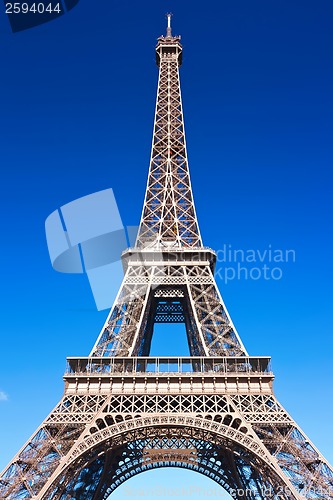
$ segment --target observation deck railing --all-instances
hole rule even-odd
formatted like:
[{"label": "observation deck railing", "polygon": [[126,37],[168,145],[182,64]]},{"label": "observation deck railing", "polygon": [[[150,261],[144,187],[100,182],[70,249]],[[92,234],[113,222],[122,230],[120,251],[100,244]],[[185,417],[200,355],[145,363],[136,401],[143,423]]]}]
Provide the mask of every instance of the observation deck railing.
[{"label": "observation deck railing", "polygon": [[173,246],[172,242],[170,242],[170,246],[166,244],[157,246],[153,245],[140,248],[141,247],[131,247],[124,250],[121,256],[125,272],[129,262],[135,263],[135,262],[147,264],[155,262],[161,263],[161,260],[165,265],[172,264],[181,264],[187,262],[196,262],[209,261],[212,271],[214,272],[216,261],[216,252],[209,247],[189,247]]},{"label": "observation deck railing", "polygon": [[183,357],[73,357],[67,358],[67,366],[65,376],[85,376],[94,375],[105,376],[168,375],[189,375],[194,376],[201,375],[225,376],[234,374],[237,375],[268,375],[273,376],[271,369],[270,357],[261,356],[253,357],[196,357]]}]

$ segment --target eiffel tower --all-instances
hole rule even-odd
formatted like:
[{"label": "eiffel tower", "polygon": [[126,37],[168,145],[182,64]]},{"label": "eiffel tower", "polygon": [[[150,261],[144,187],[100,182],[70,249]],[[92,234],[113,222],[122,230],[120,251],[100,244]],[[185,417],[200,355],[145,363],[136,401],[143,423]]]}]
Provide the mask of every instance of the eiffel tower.
[{"label": "eiffel tower", "polygon": [[[233,324],[214,280],[216,253],[202,244],[192,195],[187,158],[179,77],[179,68],[182,62],[182,48],[179,36],[172,36],[170,14],[168,20],[166,36],[159,37],[156,49],[156,61],[159,68],[159,79],[150,167],[144,205],[135,246],[123,252],[124,279],[108,318],[89,356],[84,358],[68,358],[63,398],[3,472],[0,481],[0,499],[95,500],[106,499],[123,482],[142,471],[167,466],[181,467],[202,473],[214,480],[234,498],[277,499],[333,499],[333,469],[275,398],[269,357],[249,356]],[[187,357],[149,357],[155,323],[185,324],[190,353]]]}]

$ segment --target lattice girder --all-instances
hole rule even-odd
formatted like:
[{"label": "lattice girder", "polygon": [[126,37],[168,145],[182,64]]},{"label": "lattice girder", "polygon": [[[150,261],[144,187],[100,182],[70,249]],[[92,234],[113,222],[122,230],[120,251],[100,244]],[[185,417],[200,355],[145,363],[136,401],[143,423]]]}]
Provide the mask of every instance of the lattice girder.
[{"label": "lattice girder", "polygon": [[[289,489],[292,493],[280,497],[294,499],[307,498],[330,499],[333,486],[332,472],[327,463],[277,401],[272,392],[269,372],[244,371],[240,364],[237,372],[232,373],[233,359],[225,358],[230,368],[225,373],[193,372],[192,377],[179,373],[150,375],[146,372],[120,374],[94,369],[85,376],[84,368],[91,357],[77,365],[79,371],[66,374],[66,394],[29,443],[18,455],[4,475],[0,484],[0,498],[60,499],[59,487],[68,494],[76,484],[73,478],[86,477],[87,495],[97,490],[106,495],[130,475],[152,467],[174,465],[189,468],[208,475],[229,490],[249,488],[256,493],[253,498],[264,499],[269,487],[273,492],[271,498],[276,498],[277,491]],[[216,461],[216,450],[203,456],[198,451],[189,457],[172,452],[171,444],[164,448],[168,459],[162,462],[158,452],[143,453],[138,463],[120,467],[117,461],[113,461],[111,469],[109,461],[133,443],[141,440],[162,439],[164,429],[168,429],[168,439],[175,443],[181,438],[204,441],[222,448],[229,458],[222,469],[214,474],[207,464]],[[234,456],[246,457],[246,465],[237,464],[238,478],[232,475]],[[250,466],[252,471],[253,483],[244,475]],[[145,447],[154,451],[162,448],[148,443]],[[249,379],[251,384],[247,388],[243,382]],[[180,440],[175,449],[183,448]],[[99,495],[85,498],[107,498]],[[313,490],[322,494],[313,495]],[[221,364],[217,358],[216,367]],[[250,366],[247,360],[243,366]],[[259,493],[262,487],[266,493]],[[263,383],[258,390],[260,379]]]},{"label": "lattice girder", "polygon": [[[210,263],[201,260],[201,254],[196,255],[194,250],[190,257],[198,263],[190,266],[182,262],[177,265],[177,254],[164,251],[158,253],[159,258],[164,260],[154,262],[154,266],[146,260],[145,265],[135,260],[127,262],[127,270],[118,296],[91,354],[95,356],[111,356],[148,355],[154,324],[157,320],[155,311],[157,292],[161,290],[171,298],[178,299],[180,293],[183,298],[184,315],[183,320],[186,327],[191,355],[236,356],[245,355],[246,351],[227,311],[213,276]],[[165,322],[173,323],[175,318],[165,317]],[[182,316],[178,314],[177,321],[181,320]],[[170,262],[171,255],[176,259]],[[133,249],[134,254],[138,253]]]},{"label": "lattice girder", "polygon": [[[100,475],[104,479],[103,484],[96,485],[100,494],[99,498],[106,498],[121,484],[130,477],[143,471],[158,467],[172,466],[185,468],[205,474],[222,486],[235,498],[241,498],[234,492],[242,490],[247,492],[251,491],[253,498],[263,499],[266,491],[275,492],[270,498],[293,499],[292,495],[281,495],[279,498],[276,494],[279,488],[279,478],[264,462],[249,454],[243,448],[235,446],[233,442],[228,440],[222,442],[214,435],[206,431],[193,432],[193,429],[172,427],[156,428],[146,427],[124,434],[120,441],[113,437],[114,445],[108,442],[107,449],[113,450],[105,452],[107,462],[112,463],[111,469],[104,466],[103,471]],[[60,482],[61,486],[47,494],[47,498],[58,499],[73,496],[73,486],[78,483],[82,484],[81,468],[77,464],[78,460],[62,474]],[[91,454],[90,461],[86,460],[85,467],[88,471],[96,460],[101,460],[101,455],[106,447],[97,447]],[[80,499],[91,498],[80,495]],[[87,485],[92,482],[89,476]],[[235,479],[235,468],[238,472]]]},{"label": "lattice girder", "polygon": [[[136,245],[138,247],[144,247],[148,244],[162,245],[166,244],[176,247],[198,247],[202,245],[194,204],[189,174],[184,127],[179,74],[180,57],[179,56],[180,45],[177,41],[179,49],[173,52],[161,50],[158,60],[160,70],[159,76],[155,115],[155,121],[149,173],[145,199]],[[164,44],[164,40],[160,39],[157,50]]]},{"label": "lattice girder", "polygon": [[[241,417],[232,406],[231,402],[224,398],[219,406],[225,410],[215,415],[215,420],[207,419],[206,415],[213,409],[212,398],[208,396],[201,398],[201,414],[198,405],[195,412],[182,413],[179,408],[180,398],[176,396],[171,397],[159,396],[160,401],[157,405],[158,413],[151,412],[151,406],[147,397],[146,402],[150,408],[150,412],[146,413],[145,406],[139,398],[132,398],[133,413],[129,413],[127,418],[125,409],[129,405],[123,397],[121,405],[118,398],[108,398],[107,402],[85,427],[80,438],[75,441],[71,450],[58,466],[59,474],[56,470],[48,482],[48,492],[41,490],[45,498],[60,498],[60,496],[49,496],[53,483],[57,484],[61,483],[63,489],[64,485],[58,476],[65,464],[70,473],[68,477],[72,477],[72,469],[80,471],[88,460],[87,456],[90,452],[100,454],[100,447],[111,450],[130,439],[131,441],[135,438],[150,437],[154,434],[160,438],[163,434],[162,428],[167,426],[168,432],[174,441],[184,436],[188,428],[189,435],[203,439],[206,435],[206,440],[212,442],[211,432],[220,436],[221,442],[226,439],[229,447],[235,446],[248,449],[247,455],[253,460],[263,460],[267,464],[270,460],[269,454],[265,452],[255,434],[250,435],[251,429],[245,422],[241,423]],[[73,408],[72,416],[68,415],[70,421],[78,411],[82,416],[86,416],[81,404]],[[57,421],[56,415],[52,415],[48,420]],[[112,438],[116,443],[104,445]],[[188,401],[185,397],[185,407],[189,411]],[[35,471],[31,470],[31,476],[36,477]],[[43,478],[39,477],[39,484],[43,483]],[[138,412],[139,408],[144,410],[143,414]],[[218,404],[215,400],[215,412]],[[77,422],[77,415],[73,420]],[[216,421],[218,415],[220,422]],[[40,456],[37,462],[41,462]],[[8,499],[12,498],[9,493]],[[89,485],[91,480],[89,475]]]}]

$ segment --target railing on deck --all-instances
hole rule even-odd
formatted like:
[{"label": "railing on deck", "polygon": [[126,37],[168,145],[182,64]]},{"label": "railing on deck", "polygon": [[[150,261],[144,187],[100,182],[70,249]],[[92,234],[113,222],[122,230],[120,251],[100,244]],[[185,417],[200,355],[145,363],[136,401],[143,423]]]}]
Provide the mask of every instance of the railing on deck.
[{"label": "railing on deck", "polygon": [[98,374],[102,376],[123,375],[139,375],[145,374],[149,375],[178,374],[208,374],[225,375],[234,373],[241,374],[272,375],[270,363],[271,357],[86,357],[82,358],[76,357],[71,357],[67,359],[67,367],[65,375],[83,375]]}]

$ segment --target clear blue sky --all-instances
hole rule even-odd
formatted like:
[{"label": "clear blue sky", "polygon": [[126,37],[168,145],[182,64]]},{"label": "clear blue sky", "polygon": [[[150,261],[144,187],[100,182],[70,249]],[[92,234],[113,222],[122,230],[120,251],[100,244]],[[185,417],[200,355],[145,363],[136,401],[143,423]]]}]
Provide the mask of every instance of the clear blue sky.
[{"label": "clear blue sky", "polygon": [[[228,308],[250,355],[272,355],[277,397],[329,461],[333,462],[332,404],[332,204],[333,33],[332,28],[333,5],[330,0],[273,0],[133,2],[81,0],[77,7],[60,19],[28,31],[12,34],[4,13],[0,15],[1,70],[0,143],[2,226],[1,263],[0,466],[1,470],[61,398],[66,355],[88,355],[107,313],[97,312],[85,276],[57,274],[50,265],[44,234],[44,220],[53,210],[79,197],[110,187],[114,189],[124,224],[131,225],[139,223],[148,167],[157,79],[154,52],[156,38],[165,31],[164,12],[173,11],[173,32],[182,35],[184,61],[181,73],[187,140],[194,196],[204,243],[217,250],[231,244],[233,249],[294,249],[297,261],[284,265],[282,280],[217,280]],[[150,479],[167,485],[170,476],[154,471]],[[201,485],[199,476],[186,472],[186,481]]]}]

